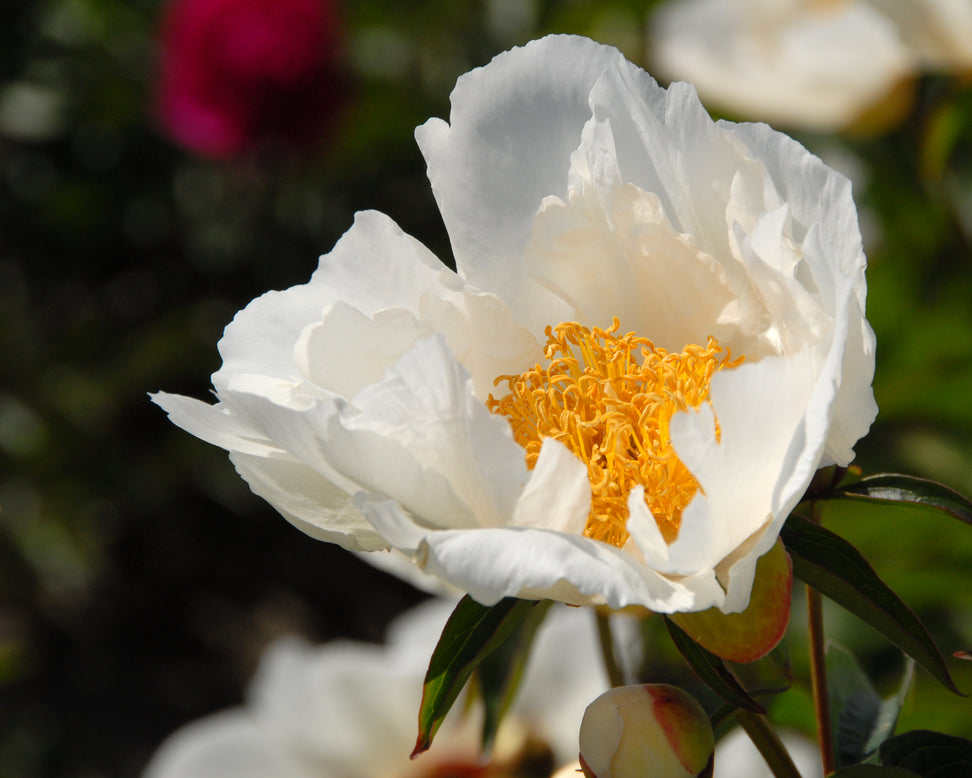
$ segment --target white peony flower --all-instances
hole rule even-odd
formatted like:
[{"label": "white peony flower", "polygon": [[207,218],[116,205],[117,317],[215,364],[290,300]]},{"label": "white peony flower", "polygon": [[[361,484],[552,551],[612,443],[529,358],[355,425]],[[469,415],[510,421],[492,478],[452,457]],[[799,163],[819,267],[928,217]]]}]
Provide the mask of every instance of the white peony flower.
[{"label": "white peony flower", "polygon": [[[455,602],[433,600],[403,615],[392,625],[386,646],[337,641],[317,648],[294,638],[280,640],[267,650],[250,688],[246,707],[221,712],[182,727],[161,746],[144,772],[144,778],[412,778],[446,774],[443,767],[449,765],[457,775],[480,765],[480,719],[458,703],[445,721],[430,750],[413,761],[409,759],[417,734],[417,714],[428,657]],[[529,738],[549,746],[557,766],[576,759],[578,732],[587,703],[608,688],[588,612],[559,606],[550,611],[536,638],[518,700],[500,729],[495,759],[515,758]]]},{"label": "white peony flower", "polygon": [[[673,0],[659,8],[652,19],[650,52],[654,66],[667,78],[693,82],[706,103],[741,116],[810,130],[827,131],[844,128],[890,97],[896,87],[912,75],[918,62],[902,40],[898,28],[865,0]],[[898,5],[909,5],[898,0],[889,0]]]},{"label": "white peony flower", "polygon": [[906,43],[917,53],[922,63],[929,69],[945,71],[972,71],[972,4],[967,0],[883,0],[869,0],[872,4],[896,22]]},{"label": "white peony flower", "polygon": [[163,393],[153,397],[183,429],[224,448],[253,489],[305,532],[353,550],[402,553],[419,569],[491,605],[504,596],[557,599],[572,604],[643,605],[658,612],[744,609],[757,557],[767,551],[819,466],[847,463],[877,412],[871,389],[875,338],[865,319],[865,262],[849,182],[791,140],[763,125],[712,123],[691,87],[678,82],[666,91],[614,49],[578,37],[552,36],[506,53],[458,79],[449,123],[433,118],[416,131],[459,270],[454,274],[380,212],[363,212],[305,285],[263,295],[237,314],[219,344],[224,364],[213,376],[217,405]]}]

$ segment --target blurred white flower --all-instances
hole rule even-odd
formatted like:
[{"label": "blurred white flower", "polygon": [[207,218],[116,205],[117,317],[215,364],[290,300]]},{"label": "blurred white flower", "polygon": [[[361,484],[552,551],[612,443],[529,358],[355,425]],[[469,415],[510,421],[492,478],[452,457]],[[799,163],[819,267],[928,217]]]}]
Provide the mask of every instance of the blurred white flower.
[{"label": "blurred white flower", "polygon": [[[731,731],[716,744],[714,778],[773,778],[773,774],[766,762],[743,729],[738,728]],[[819,751],[815,743],[799,733],[783,730],[778,733],[802,778],[823,778],[822,764]]]},{"label": "blurred white flower", "polygon": [[967,0],[870,0],[870,2],[898,24],[903,39],[915,51],[926,68],[941,71],[972,71],[972,4]]},{"label": "blurred white flower", "polygon": [[[662,6],[652,18],[650,57],[660,76],[693,82],[706,104],[740,116],[786,126],[821,131],[843,129],[892,96],[894,89],[913,74],[917,64],[914,54],[903,42],[898,27],[865,0],[674,0]],[[889,5],[908,6],[910,2],[889,1]]]},{"label": "blurred white flower", "polygon": [[363,212],[306,284],[257,298],[234,318],[219,345],[224,364],[213,376],[217,405],[165,393],[153,396],[178,426],[225,449],[252,489],[308,534],[360,551],[394,550],[423,572],[491,604],[506,596],[550,598],[573,604],[643,605],[655,611],[742,610],[748,602],[757,557],[767,551],[819,465],[846,464],[877,412],[873,398],[874,336],[865,318],[865,262],[849,182],[793,141],[763,125],[712,123],[690,85],[678,83],[666,91],[614,49],[577,37],[552,36],[506,53],[458,79],[449,123],[433,118],[416,131],[458,266],[455,274],[381,213]]},{"label": "blurred white flower", "polygon": [[[145,778],[414,778],[460,774],[482,765],[479,746],[481,719],[458,702],[437,735],[430,750],[413,761],[409,759],[417,734],[417,717],[424,675],[432,650],[454,603],[435,599],[403,615],[391,626],[385,646],[338,641],[317,647],[293,638],[280,640],[267,650],[250,688],[246,706],[201,719],[176,732],[160,747],[143,774]],[[515,757],[529,739],[550,746],[556,766],[576,760],[578,732],[586,704],[609,686],[599,658],[590,612],[556,605],[542,625],[530,657],[520,694],[501,729],[495,752],[496,761]]]}]

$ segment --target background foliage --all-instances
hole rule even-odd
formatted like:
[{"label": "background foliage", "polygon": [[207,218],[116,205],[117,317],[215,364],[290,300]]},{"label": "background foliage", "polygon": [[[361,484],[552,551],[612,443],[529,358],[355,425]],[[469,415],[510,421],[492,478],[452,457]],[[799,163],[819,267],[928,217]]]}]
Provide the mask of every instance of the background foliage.
[{"label": "background foliage", "polygon": [[[632,61],[646,62],[645,2],[478,0],[474,2],[361,0],[344,4],[344,57],[351,84],[322,149],[310,157],[219,164],[191,157],[158,134],[149,115],[159,3],[148,0],[20,0],[0,10],[0,776],[135,776],[155,746],[182,722],[239,701],[262,647],[277,634],[297,631],[319,641],[341,636],[378,641],[389,618],[423,596],[338,549],[303,536],[250,493],[221,452],[172,427],[145,394],[160,388],[204,398],[219,359],[214,345],[234,312],[263,291],[303,282],[361,208],[379,208],[447,260],[450,251],[411,132],[430,115],[448,116],[448,94],[458,75],[510,47],[548,32],[577,32],[620,47]],[[878,137],[796,136],[853,176],[869,254],[869,318],[877,333],[877,424],[857,449],[864,472],[903,471],[934,478],[972,494],[972,89],[960,80],[931,75],[918,82],[915,106],[902,124]],[[972,647],[972,531],[958,522],[922,510],[833,503],[827,507],[826,525],[851,540],[924,621],[946,654]],[[900,728],[926,727],[972,738],[970,705],[920,672]],[[892,693],[903,663],[898,653],[856,620],[829,608],[828,632],[854,651],[881,690]],[[807,693],[799,685],[778,700],[774,719],[812,730]],[[972,666],[954,662],[957,685],[972,692]],[[657,676],[678,673],[659,656]],[[800,640],[790,641],[800,678]]]}]

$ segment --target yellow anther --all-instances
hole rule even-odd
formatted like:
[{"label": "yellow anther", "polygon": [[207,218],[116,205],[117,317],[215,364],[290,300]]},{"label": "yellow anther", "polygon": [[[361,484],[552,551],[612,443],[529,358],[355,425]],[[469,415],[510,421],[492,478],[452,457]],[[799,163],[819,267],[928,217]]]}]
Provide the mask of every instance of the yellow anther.
[{"label": "yellow anther", "polygon": [[616,336],[620,323],[616,317],[609,329],[588,329],[573,321],[546,328],[547,342],[543,351],[548,366],[537,365],[521,374],[499,376],[494,384],[506,383],[509,393],[499,399],[489,396],[486,407],[509,418],[515,439],[525,450],[527,467],[534,468],[544,437],[558,440],[587,465],[593,501],[584,535],[621,547],[627,541],[628,495],[636,483],[645,486],[645,501],[668,543],[677,537],[682,513],[700,486],[675,454],[669,435],[669,421],[674,413],[708,402],[710,380],[717,370],[738,366],[744,358],[735,358],[711,336],[704,347],[690,344],[679,353],[671,353],[632,333]]}]

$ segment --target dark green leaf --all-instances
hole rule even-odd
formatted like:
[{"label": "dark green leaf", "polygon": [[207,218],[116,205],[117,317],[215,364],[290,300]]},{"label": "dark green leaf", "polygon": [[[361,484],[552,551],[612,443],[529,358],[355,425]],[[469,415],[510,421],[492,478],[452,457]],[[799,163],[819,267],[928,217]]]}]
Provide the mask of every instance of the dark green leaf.
[{"label": "dark green leaf", "polygon": [[954,684],[943,657],[925,628],[915,615],[877,575],[860,553],[850,544],[834,533],[796,515],[791,515],[782,529],[781,536],[792,560],[794,575],[872,626],[929,672],[951,691],[961,694]]},{"label": "dark green leaf", "polygon": [[927,506],[944,511],[961,520],[972,524],[972,502],[963,495],[933,480],[900,474],[881,474],[864,478],[857,482],[839,487],[821,497],[823,499],[835,498],[862,499]]},{"label": "dark green leaf", "polygon": [[446,624],[434,651],[425,678],[419,716],[419,732],[412,758],[428,749],[439,726],[473,672],[483,659],[510,637],[538,605],[539,601],[505,598],[493,606],[482,606],[467,595],[459,602]]},{"label": "dark green leaf", "polygon": [[837,762],[839,767],[857,764],[868,755],[867,745],[881,710],[882,700],[858,663],[851,653],[839,645],[831,644],[827,646],[826,661],[828,692]]},{"label": "dark green leaf", "polygon": [[914,663],[909,659],[898,692],[890,698],[882,700],[852,654],[841,646],[831,643],[827,650],[827,679],[838,766],[852,765],[862,761],[877,750],[881,743],[892,735],[902,705],[913,675]]},{"label": "dark green leaf", "polygon": [[972,741],[962,738],[926,730],[916,730],[899,735],[888,740],[881,746],[879,753],[883,764],[901,767],[911,770],[926,778],[968,778],[972,773]]},{"label": "dark green leaf", "polygon": [[501,722],[513,701],[520,685],[533,642],[539,628],[551,605],[552,601],[542,601],[523,620],[512,635],[481,661],[476,672],[484,705],[484,716],[482,742],[484,754],[490,752]]},{"label": "dark green leaf", "polygon": [[892,736],[898,721],[898,717],[912,684],[915,664],[913,660],[908,658],[897,693],[892,697],[884,699],[872,733],[865,748],[866,753],[870,754],[877,751],[881,744]]},{"label": "dark green leaf", "polygon": [[711,689],[732,705],[758,713],[765,713],[765,709],[753,700],[741,685],[722,659],[697,644],[669,618],[665,617],[664,622],[674,643],[696,673]]}]

